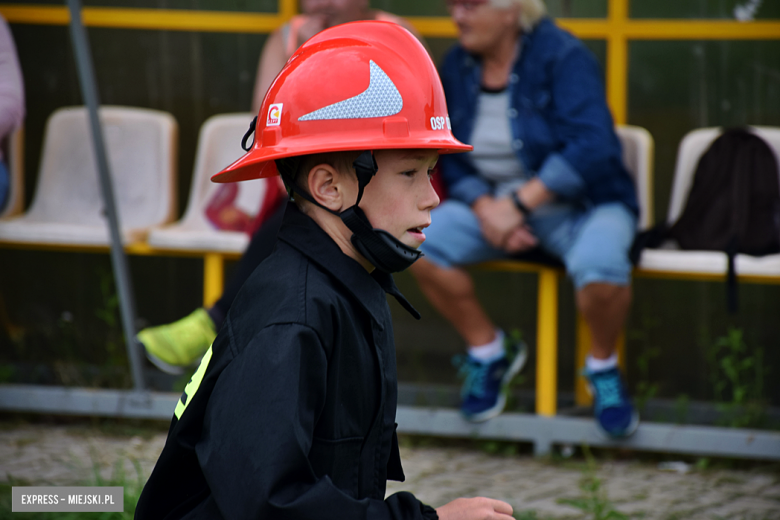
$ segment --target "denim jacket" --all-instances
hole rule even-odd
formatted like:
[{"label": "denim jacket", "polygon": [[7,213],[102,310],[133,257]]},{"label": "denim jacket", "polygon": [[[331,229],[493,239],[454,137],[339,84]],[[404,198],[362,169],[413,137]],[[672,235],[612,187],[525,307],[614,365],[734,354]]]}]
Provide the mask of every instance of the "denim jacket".
[{"label": "denim jacket", "polygon": [[[550,19],[544,18],[530,34],[523,34],[520,54],[509,77],[510,107],[507,113],[513,137],[512,146],[526,171],[539,177],[542,182],[561,199],[595,205],[618,201],[638,212],[634,185],[622,163],[620,144],[614,131],[613,121],[606,103],[600,69],[595,59],[579,40],[556,26]],[[481,63],[457,44],[447,55],[441,68],[441,77],[446,96],[453,134],[462,142],[469,143],[474,126],[481,80]],[[470,205],[480,196],[492,192],[492,183],[480,176],[468,154],[441,155],[440,166],[449,195]]]}]

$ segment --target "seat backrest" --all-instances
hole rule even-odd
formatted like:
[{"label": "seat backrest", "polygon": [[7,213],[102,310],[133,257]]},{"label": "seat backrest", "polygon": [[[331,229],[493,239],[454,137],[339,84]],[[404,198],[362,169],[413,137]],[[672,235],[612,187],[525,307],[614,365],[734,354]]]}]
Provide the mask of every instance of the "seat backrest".
[{"label": "seat backrest", "polygon": [[6,154],[6,161],[9,173],[9,190],[6,203],[3,208],[0,208],[0,218],[13,216],[22,212],[24,201],[24,170],[23,166],[24,142],[24,129],[23,125],[14,130],[7,141]]},{"label": "seat backrest", "polygon": [[[241,141],[255,114],[248,113],[213,115],[203,123],[200,131],[188,204],[183,218],[184,222],[200,228],[213,227],[208,221],[205,215],[205,208],[220,185],[212,182],[211,177],[239,158],[245,153],[241,146]],[[265,178],[238,183],[239,192],[235,203],[247,213],[253,215],[258,212],[264,195],[267,183]]]},{"label": "seat backrest", "polygon": [[[176,215],[176,157],[178,130],[176,120],[168,113],[154,110],[124,107],[104,106],[99,111],[115,199],[122,228],[144,228],[168,222]],[[46,123],[41,164],[35,195],[27,216],[32,221],[67,223],[81,225],[104,224],[104,210],[87,111],[85,107],[72,107],[56,110]]]},{"label": "seat backrest", "polygon": [[[713,127],[693,130],[684,136],[679,146],[667,219],[668,224],[676,222],[681,215],[693,182],[694,173],[701,157],[716,138],[722,134],[723,129],[719,127]],[[773,151],[780,167],[780,127],[751,126],[749,130],[764,139]]]},{"label": "seat backrest", "polygon": [[642,127],[627,125],[617,125],[616,133],[621,143],[624,164],[635,183],[640,214],[638,224],[638,229],[646,229],[653,225],[653,199],[652,195],[654,142],[650,133]]}]

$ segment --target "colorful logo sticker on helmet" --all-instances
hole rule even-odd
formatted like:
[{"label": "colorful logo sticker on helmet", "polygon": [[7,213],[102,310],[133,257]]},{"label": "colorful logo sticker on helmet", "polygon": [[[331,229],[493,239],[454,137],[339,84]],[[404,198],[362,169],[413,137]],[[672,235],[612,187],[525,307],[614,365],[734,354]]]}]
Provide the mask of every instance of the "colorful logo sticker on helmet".
[{"label": "colorful logo sticker on helmet", "polygon": [[391,116],[399,113],[403,107],[403,100],[396,86],[386,73],[373,61],[369,59],[370,71],[369,86],[365,91],[351,98],[332,104],[299,117],[298,121],[306,121],[344,119],[360,119]]},{"label": "colorful logo sticker on helmet", "polygon": [[279,103],[275,104],[271,104],[268,111],[267,121],[266,126],[276,126],[280,125],[283,103]]}]

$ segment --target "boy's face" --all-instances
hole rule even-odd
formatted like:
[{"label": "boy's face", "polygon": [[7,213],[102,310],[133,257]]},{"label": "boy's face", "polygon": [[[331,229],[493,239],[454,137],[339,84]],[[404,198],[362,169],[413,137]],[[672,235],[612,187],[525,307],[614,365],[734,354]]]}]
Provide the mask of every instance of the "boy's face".
[{"label": "boy's face", "polygon": [[359,206],[365,213],[373,227],[386,231],[409,247],[418,248],[425,240],[424,228],[430,224],[430,211],[441,202],[430,181],[430,175],[438,159],[438,152],[434,150],[379,150],[374,153],[378,167],[378,172],[367,185]]}]

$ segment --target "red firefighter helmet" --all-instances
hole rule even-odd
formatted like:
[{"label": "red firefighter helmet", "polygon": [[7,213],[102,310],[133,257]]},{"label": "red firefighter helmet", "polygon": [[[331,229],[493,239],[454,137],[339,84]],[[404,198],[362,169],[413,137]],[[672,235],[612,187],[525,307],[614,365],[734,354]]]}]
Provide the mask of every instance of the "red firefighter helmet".
[{"label": "red firefighter helmet", "polygon": [[322,31],[310,39],[293,54],[267,92],[257,118],[254,144],[246,154],[212,178],[213,182],[232,182],[274,176],[277,172],[274,159],[318,153],[355,150],[400,149],[434,149],[442,153],[470,151],[472,147],[456,140],[451,133],[445,97],[438,74],[426,50],[410,32],[393,22],[362,21],[339,25]]}]

